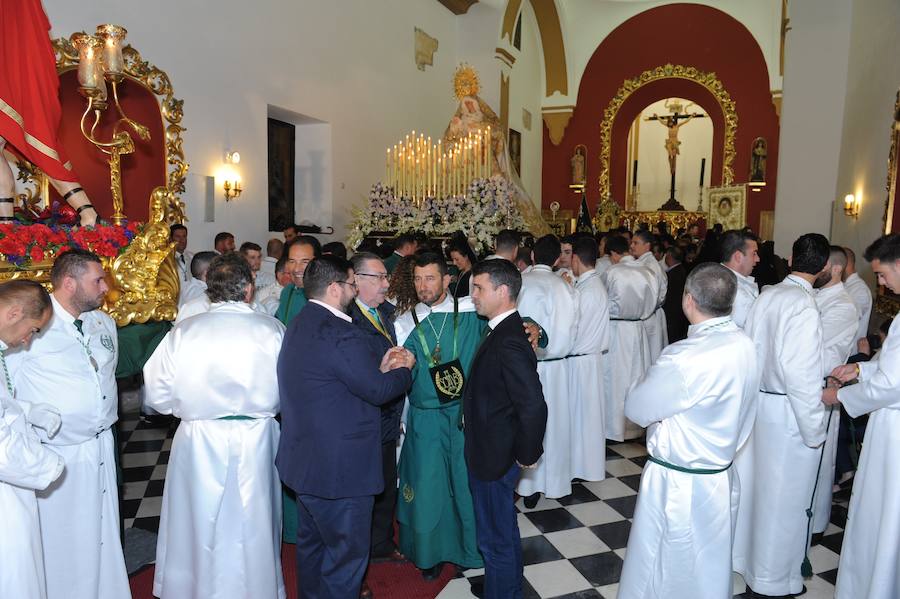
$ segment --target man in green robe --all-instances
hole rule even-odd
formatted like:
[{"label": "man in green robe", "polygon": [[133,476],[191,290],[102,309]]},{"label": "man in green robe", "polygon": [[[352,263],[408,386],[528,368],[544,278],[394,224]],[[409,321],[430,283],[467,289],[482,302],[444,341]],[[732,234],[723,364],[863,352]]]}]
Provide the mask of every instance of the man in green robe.
[{"label": "man in green robe", "polygon": [[[488,322],[478,316],[469,297],[455,299],[449,290],[451,280],[445,260],[439,254],[427,253],[417,257],[414,272],[415,286],[420,303],[411,311],[400,317],[395,324],[399,343],[414,354],[417,361],[413,373],[413,384],[408,394],[409,406],[406,422],[406,432],[399,463],[399,495],[397,511],[401,552],[422,570],[423,577],[429,580],[439,577],[444,561],[466,568],[478,568],[484,565],[477,545],[474,514],[465,461],[460,399],[462,387],[455,388],[453,384],[463,382],[453,371],[454,366],[467,376]],[[442,393],[438,393],[433,369],[443,364],[447,370],[438,378]],[[535,339],[540,328],[532,323],[530,333]]]},{"label": "man in green robe", "polygon": [[[286,262],[285,269],[291,276],[291,281],[282,291],[279,302],[279,306],[275,315],[286,327],[308,302],[303,287],[303,276],[309,262],[320,255],[321,247],[317,239],[307,235],[302,235],[294,238],[285,244],[284,251],[288,257]],[[283,541],[292,544],[296,543],[297,520],[296,501],[293,491],[282,485],[283,495]]]},{"label": "man in green robe", "polygon": [[402,234],[397,237],[394,242],[394,250],[390,256],[383,260],[389,275],[392,274],[401,259],[416,252],[418,245],[414,236],[410,234]]}]

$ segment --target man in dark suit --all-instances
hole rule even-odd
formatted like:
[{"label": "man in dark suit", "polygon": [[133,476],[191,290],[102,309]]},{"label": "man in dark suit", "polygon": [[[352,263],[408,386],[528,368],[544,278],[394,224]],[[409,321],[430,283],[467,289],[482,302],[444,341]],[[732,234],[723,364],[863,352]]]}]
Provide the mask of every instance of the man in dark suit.
[{"label": "man in dark suit", "polygon": [[[372,560],[404,561],[404,557],[399,551],[394,541],[394,515],[397,498],[397,442],[400,432],[400,421],[404,397],[403,393],[393,400],[381,406],[381,454],[384,491],[375,497],[372,526],[371,555]],[[367,252],[357,252],[352,259],[358,290],[356,299],[347,310],[354,323],[371,336],[373,341],[385,351],[397,345],[393,321],[395,307],[385,300],[389,284],[389,276],[383,262],[377,255]]]},{"label": "man in dark suit", "polygon": [[676,246],[671,246],[666,251],[665,257],[666,273],[668,284],[666,296],[663,307],[666,318],[668,338],[670,344],[686,338],[689,323],[682,310],[682,299],[687,273],[683,263],[683,251]]},{"label": "man in dark suit", "polygon": [[485,568],[484,597],[488,599],[521,599],[523,562],[514,499],[520,468],[532,468],[543,453],[543,443],[547,414],[534,351],[523,330],[523,322],[516,309],[516,302],[521,286],[521,275],[511,262],[504,260],[485,260],[474,267],[472,298],[479,315],[489,319],[487,333],[474,359],[464,393],[465,452],[475,513],[479,548],[484,558]]},{"label": "man in dark suit", "polygon": [[414,356],[400,347],[386,351],[373,337],[354,324],[345,311],[356,297],[355,275],[351,263],[335,256],[324,256],[309,263],[302,279],[309,302],[288,327],[279,357],[278,372],[282,414],[282,431],[276,463],[282,481],[297,494],[298,513],[297,538],[298,586],[300,599],[345,599],[358,597],[368,561],[374,496],[382,492],[380,405],[390,402],[409,388]]}]

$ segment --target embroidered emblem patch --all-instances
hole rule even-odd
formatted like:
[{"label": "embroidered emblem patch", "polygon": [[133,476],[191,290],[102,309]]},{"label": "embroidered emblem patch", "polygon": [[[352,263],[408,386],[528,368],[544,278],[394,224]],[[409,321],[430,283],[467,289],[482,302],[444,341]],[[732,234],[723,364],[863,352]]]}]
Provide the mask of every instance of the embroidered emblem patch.
[{"label": "embroidered emblem patch", "polygon": [[407,503],[411,503],[413,500],[415,495],[414,491],[408,484],[404,484],[403,489],[403,498]]},{"label": "embroidered emblem patch", "polygon": [[112,353],[115,349],[114,343],[111,336],[106,334],[102,334],[100,339],[101,345]]}]

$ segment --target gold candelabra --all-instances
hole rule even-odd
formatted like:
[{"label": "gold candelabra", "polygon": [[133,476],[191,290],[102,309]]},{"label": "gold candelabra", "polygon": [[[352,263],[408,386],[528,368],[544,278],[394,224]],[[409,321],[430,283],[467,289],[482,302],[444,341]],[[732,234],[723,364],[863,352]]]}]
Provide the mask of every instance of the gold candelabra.
[{"label": "gold candelabra", "polygon": [[491,149],[492,137],[491,128],[474,131],[446,148],[441,139],[434,145],[429,137],[413,132],[387,150],[384,184],[393,188],[396,197],[411,197],[418,206],[426,197],[440,198],[465,194],[472,179],[491,177]]},{"label": "gold candelabra", "polygon": [[[124,79],[124,61],[122,47],[127,31],[122,27],[110,24],[97,26],[96,35],[77,34],[72,40],[79,53],[78,79],[81,93],[87,98],[87,105],[79,124],[83,136],[109,157],[110,177],[110,187],[113,205],[112,223],[122,225],[126,219],[122,194],[121,175],[121,155],[135,152],[133,137],[122,127],[128,125],[144,142],[150,139],[149,129],[127,116],[121,106],[118,95],[118,88]],[[103,141],[96,138],[96,130],[104,112],[108,107],[107,83],[111,84],[112,100],[120,119],[114,125],[111,140]],[[87,129],[88,115],[93,111],[93,124]]]}]

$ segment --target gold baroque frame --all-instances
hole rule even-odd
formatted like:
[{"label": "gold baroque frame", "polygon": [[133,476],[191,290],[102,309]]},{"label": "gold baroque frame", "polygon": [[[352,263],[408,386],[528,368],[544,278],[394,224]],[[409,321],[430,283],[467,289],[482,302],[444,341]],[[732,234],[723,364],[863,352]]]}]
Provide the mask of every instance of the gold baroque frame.
[{"label": "gold baroque frame", "polygon": [[[165,160],[168,167],[166,185],[155,188],[151,194],[148,220],[141,234],[136,236],[122,254],[115,258],[103,259],[104,267],[109,273],[114,285],[107,296],[104,308],[113,318],[118,326],[155,320],[173,320],[177,312],[179,280],[169,237],[169,224],[184,221],[184,204],[177,195],[185,190],[185,180],[189,165],[185,160],[182,137],[183,101],[175,98],[170,79],[165,72],[145,61],[137,50],[128,44],[123,50],[126,77],[133,82],[143,86],[158,97],[165,127]],[[54,39],[52,44],[56,58],[58,75],[77,68],[79,57],[72,40],[77,33],[67,38]]]},{"label": "gold baroque frame", "polygon": [[734,179],[733,162],[736,154],[735,141],[738,119],[734,101],[714,72],[704,72],[689,66],[667,64],[644,72],[638,77],[624,81],[605,110],[600,133],[600,166],[599,185],[601,205],[612,200],[610,189],[610,159],[612,126],[623,103],[637,90],[647,84],[659,80],[672,78],[685,79],[700,84],[714,96],[722,111],[725,121],[724,144],[721,186],[729,186]]}]

